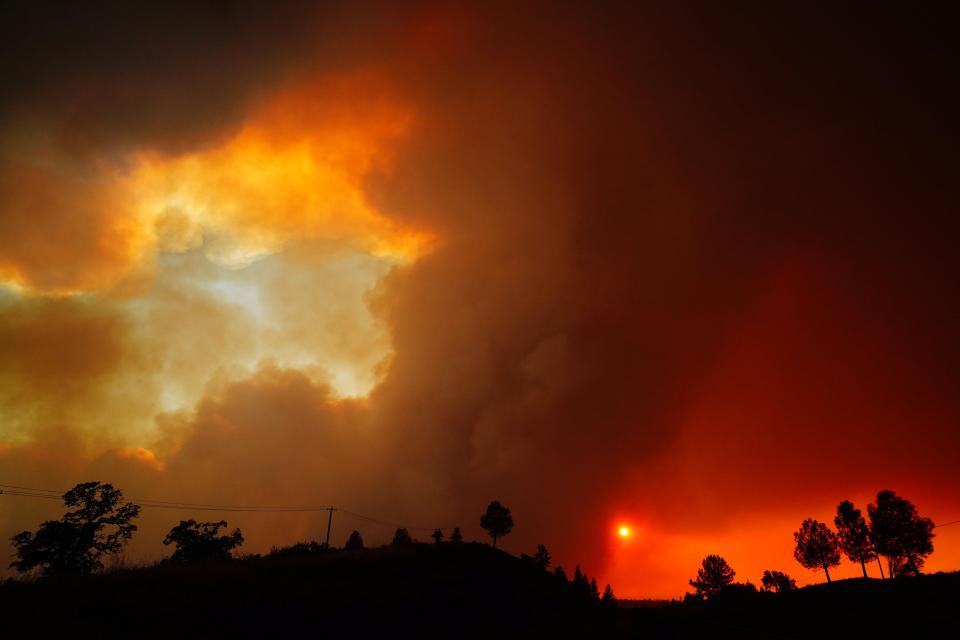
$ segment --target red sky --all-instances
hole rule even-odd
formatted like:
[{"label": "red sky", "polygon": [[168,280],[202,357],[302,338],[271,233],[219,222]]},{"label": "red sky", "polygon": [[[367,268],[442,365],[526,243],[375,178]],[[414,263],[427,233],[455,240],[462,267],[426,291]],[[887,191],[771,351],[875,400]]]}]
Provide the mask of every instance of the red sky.
[{"label": "red sky", "polygon": [[[518,554],[544,542],[567,569],[578,563],[627,597],[677,597],[706,553],[724,554],[742,579],[757,583],[764,569],[786,570],[803,583],[823,579],[792,560],[792,532],[806,516],[830,521],[837,502],[849,497],[862,509],[880,489],[895,489],[938,523],[960,519],[957,262],[954,229],[958,97],[947,23],[936,15],[852,5],[843,9],[755,6],[580,9],[530,4],[357,3],[167,7],[39,7],[24,3],[3,9],[0,170],[0,483],[48,488],[99,478],[142,498],[237,504],[335,504],[391,522],[461,528],[479,539],[479,514],[495,498],[512,507],[517,525],[503,546]],[[251,553],[323,534],[326,514],[236,514]],[[0,536],[5,538],[58,512],[55,504],[6,495],[0,501]],[[162,536],[181,514],[148,509],[129,555],[140,560],[160,557]],[[928,570],[960,566],[959,527],[939,529]],[[370,543],[389,539],[391,529],[340,514],[332,541],[358,527]],[[615,534],[622,522],[635,531],[626,541]]]}]

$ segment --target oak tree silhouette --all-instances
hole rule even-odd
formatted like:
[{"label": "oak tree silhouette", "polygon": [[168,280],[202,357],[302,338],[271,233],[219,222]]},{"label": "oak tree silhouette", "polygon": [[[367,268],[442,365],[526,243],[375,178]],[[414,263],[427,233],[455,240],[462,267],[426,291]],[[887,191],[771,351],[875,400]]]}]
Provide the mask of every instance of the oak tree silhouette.
[{"label": "oak tree silhouette", "polygon": [[805,519],[802,524],[800,529],[794,533],[795,544],[794,557],[805,568],[816,570],[821,568],[825,571],[827,582],[831,582],[829,567],[839,565],[841,557],[836,534],[825,524],[813,519]]},{"label": "oak tree silhouette", "polygon": [[358,531],[354,530],[350,535],[345,545],[345,550],[349,551],[362,550],[364,547],[364,543],[360,533]]},{"label": "oak tree silhouette", "polygon": [[934,524],[931,519],[920,516],[912,503],[889,490],[884,490],[877,493],[877,503],[868,505],[871,536],[877,552],[887,557],[891,577],[902,575],[915,575],[921,572],[926,556],[933,552]]},{"label": "oak tree silhouette", "polygon": [[865,563],[871,561],[877,557],[870,536],[869,528],[859,509],[855,508],[852,502],[845,500],[837,506],[837,514],[834,520],[837,531],[839,547],[851,562],[860,563],[864,579],[868,576]]},{"label": "oak tree silhouette", "polygon": [[689,584],[694,587],[698,596],[712,597],[731,584],[736,573],[728,564],[725,559],[718,555],[712,554],[705,557],[695,579],[689,580]]},{"label": "oak tree silhouette", "polygon": [[782,592],[793,591],[797,589],[795,580],[785,573],[774,570],[765,570],[761,579],[762,591],[782,593]]},{"label": "oak tree silhouette", "polygon": [[488,506],[487,510],[480,520],[481,527],[486,530],[493,540],[493,547],[496,549],[497,539],[510,533],[514,525],[509,508],[505,507],[498,501],[492,501]]},{"label": "oak tree silhouette", "polygon": [[223,520],[215,522],[199,522],[191,520],[181,520],[179,524],[172,528],[163,541],[164,545],[174,544],[176,549],[171,557],[171,561],[178,562],[221,561],[231,559],[231,551],[243,544],[243,537],[239,527],[229,534],[219,535],[220,530],[227,526],[227,522]]},{"label": "oak tree silhouette", "polygon": [[9,565],[22,573],[38,567],[44,576],[63,574],[86,574],[103,568],[101,557],[120,552],[138,528],[131,521],[139,516],[140,506],[130,502],[122,503],[122,492],[108,483],[89,482],[76,485],[62,496],[65,506],[77,508],[67,512],[60,521],[44,521],[35,532],[24,531],[11,538],[18,559]]}]

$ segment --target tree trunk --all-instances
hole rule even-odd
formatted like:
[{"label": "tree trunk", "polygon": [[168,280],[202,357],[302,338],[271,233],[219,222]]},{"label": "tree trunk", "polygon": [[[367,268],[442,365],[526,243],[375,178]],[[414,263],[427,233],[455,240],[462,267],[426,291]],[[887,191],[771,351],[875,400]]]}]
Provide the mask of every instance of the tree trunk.
[{"label": "tree trunk", "polygon": [[828,568],[826,564],[823,565],[823,566],[826,576],[827,582],[830,584],[831,580]]},{"label": "tree trunk", "polygon": [[861,565],[864,579],[865,578],[868,578],[868,575],[865,567],[865,563],[862,559],[861,561]]},{"label": "tree trunk", "polygon": [[885,579],[882,563],[878,554],[876,557],[877,559],[879,570],[880,568],[881,579]]}]

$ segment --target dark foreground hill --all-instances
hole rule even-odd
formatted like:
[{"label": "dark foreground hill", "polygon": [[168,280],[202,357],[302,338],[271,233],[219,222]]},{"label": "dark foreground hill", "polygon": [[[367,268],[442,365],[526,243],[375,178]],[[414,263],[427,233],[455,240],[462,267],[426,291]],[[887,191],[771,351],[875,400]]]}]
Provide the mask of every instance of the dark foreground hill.
[{"label": "dark foreground hill", "polygon": [[960,572],[889,580],[846,580],[783,594],[733,592],[712,602],[613,609],[585,595],[568,583],[528,562],[479,544],[414,545],[350,552],[296,552],[262,558],[257,557],[217,564],[161,565],[75,579],[0,584],[0,616],[4,638],[175,638],[326,637],[379,638],[519,638],[927,638],[956,637],[960,626]]},{"label": "dark foreground hill", "polygon": [[352,552],[294,553],[279,557],[251,558],[218,564],[162,565],[65,580],[0,585],[0,614],[8,631],[13,625],[35,637],[89,638],[98,637],[323,637],[400,638],[527,637],[610,634],[616,611],[575,590],[572,585],[528,562],[481,544],[443,545],[418,544]]},{"label": "dark foreground hill", "polygon": [[630,637],[677,638],[860,638],[883,639],[960,638],[960,572],[899,578],[895,580],[855,579],[813,586],[782,594],[734,592],[713,602],[685,605],[619,609],[620,625]]}]

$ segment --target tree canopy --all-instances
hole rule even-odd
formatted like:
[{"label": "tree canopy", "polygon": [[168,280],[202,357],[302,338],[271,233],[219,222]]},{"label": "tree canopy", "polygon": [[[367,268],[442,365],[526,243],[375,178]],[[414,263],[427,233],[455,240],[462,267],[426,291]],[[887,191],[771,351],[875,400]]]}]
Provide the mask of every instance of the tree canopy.
[{"label": "tree canopy", "polygon": [[804,567],[810,569],[823,569],[826,575],[827,581],[831,581],[829,567],[839,565],[841,557],[836,534],[825,524],[814,519],[805,519],[802,524],[800,529],[794,533],[795,544],[794,557]]},{"label": "tree canopy", "polygon": [[364,547],[364,543],[360,533],[358,531],[354,530],[350,535],[345,545],[345,550],[349,551],[362,550]]},{"label": "tree canopy", "polygon": [[492,501],[488,506],[486,511],[480,520],[481,527],[492,537],[493,543],[493,547],[496,549],[497,539],[510,533],[514,524],[509,508],[504,506],[498,501]]},{"label": "tree canopy", "polygon": [[551,556],[546,546],[542,544],[538,544],[535,554],[533,556],[533,562],[545,570],[549,569],[551,562]]},{"label": "tree canopy", "polygon": [[852,502],[845,500],[837,506],[837,514],[834,520],[837,530],[839,547],[850,560],[861,565],[863,577],[868,577],[866,569],[866,562],[871,561],[877,557],[871,540],[869,529],[859,509],[855,508]]},{"label": "tree canopy", "polygon": [[889,490],[878,492],[876,503],[868,505],[871,538],[877,552],[887,557],[891,576],[919,574],[922,569],[926,556],[933,552],[934,523],[929,518],[921,517],[912,503]]},{"label": "tree canopy", "polygon": [[174,562],[186,562],[230,560],[232,551],[243,543],[243,537],[241,531],[237,527],[231,534],[219,535],[220,530],[227,527],[227,522],[223,520],[215,522],[199,522],[191,520],[181,520],[179,524],[172,528],[163,541],[164,545],[174,544],[176,548],[171,558]]},{"label": "tree canopy", "polygon": [[103,556],[120,552],[138,528],[131,522],[139,515],[140,507],[130,502],[122,503],[122,492],[107,483],[89,482],[77,485],[62,496],[65,506],[76,508],[67,512],[60,521],[44,521],[35,532],[24,531],[11,538],[18,559],[9,565],[22,573],[38,567],[44,576],[60,574],[85,574],[101,569]]},{"label": "tree canopy", "polygon": [[391,544],[395,546],[406,546],[413,543],[411,536],[406,528],[398,528],[395,533]]},{"label": "tree canopy", "polygon": [[695,579],[690,579],[689,584],[694,587],[698,596],[712,597],[731,584],[736,572],[729,566],[725,559],[718,555],[708,555],[704,559]]},{"label": "tree canopy", "polygon": [[781,592],[793,591],[797,589],[795,580],[785,573],[775,570],[765,570],[761,579],[761,586],[764,591]]}]

